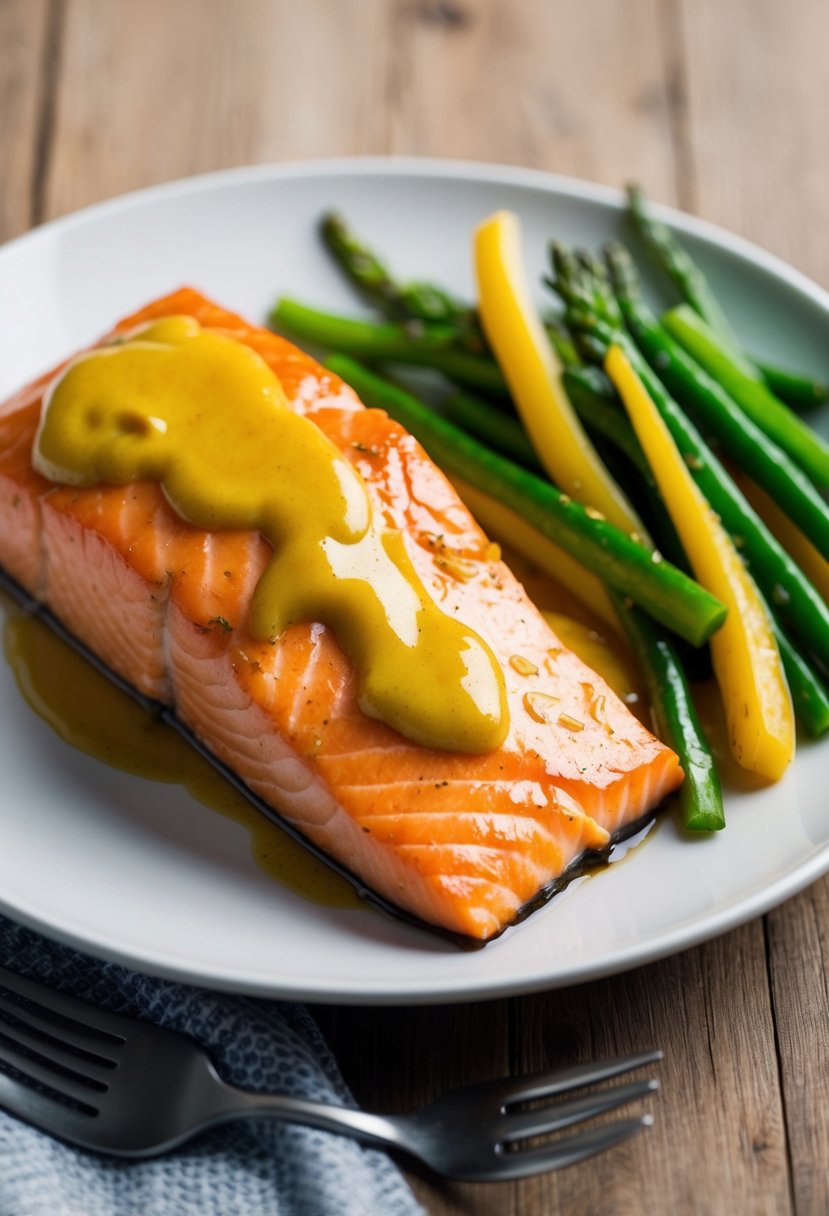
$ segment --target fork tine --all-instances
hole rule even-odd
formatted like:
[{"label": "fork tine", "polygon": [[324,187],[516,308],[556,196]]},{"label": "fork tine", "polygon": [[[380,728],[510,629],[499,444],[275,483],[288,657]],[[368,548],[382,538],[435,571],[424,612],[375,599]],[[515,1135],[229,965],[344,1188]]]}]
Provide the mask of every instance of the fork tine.
[{"label": "fork tine", "polygon": [[507,1115],[504,1120],[504,1131],[501,1139],[506,1143],[554,1132],[618,1108],[643,1097],[659,1089],[659,1083],[655,1078],[597,1091],[548,1107]]},{"label": "fork tine", "polygon": [[58,1019],[49,1015],[43,1016],[36,1007],[29,1002],[25,1003],[7,998],[0,987],[0,1030],[5,1023],[7,1017],[11,1017],[75,1050],[94,1055],[111,1065],[115,1065],[118,1046],[113,1040],[103,1039],[98,1032],[71,1019]]},{"label": "fork tine", "polygon": [[504,1082],[501,1099],[502,1105],[533,1101],[610,1079],[663,1058],[663,1054],[659,1049],[617,1058],[602,1062],[595,1062],[563,1069],[552,1070]]},{"label": "fork tine", "polygon": [[73,1021],[89,1031],[94,1031],[104,1038],[123,1044],[132,1021],[103,1010],[30,979],[0,967],[0,987],[38,1006],[40,1014]]},{"label": "fork tine", "polygon": [[21,1008],[23,1018],[20,1023],[10,1023],[0,1018],[0,1044],[3,1039],[9,1040],[28,1051],[33,1052],[54,1064],[90,1079],[91,1083],[95,1085],[106,1084],[113,1071],[112,1066],[103,1061],[95,1061],[88,1056],[82,1057],[67,1049],[55,1039],[46,1040],[39,1035],[31,1033],[29,1027],[24,1024],[27,1011]]},{"label": "fork tine", "polygon": [[62,1139],[83,1141],[83,1125],[89,1123],[94,1114],[90,1108],[84,1111],[69,1107],[47,1094],[34,1090],[12,1077],[0,1072],[0,1107],[9,1111],[15,1116],[28,1122],[52,1135],[56,1135],[56,1119],[60,1119]]},{"label": "fork tine", "polygon": [[540,1173],[561,1169],[594,1156],[625,1141],[644,1128],[652,1125],[653,1119],[649,1114],[638,1118],[620,1121],[585,1132],[574,1134],[553,1144],[523,1151],[516,1151],[502,1154],[497,1160],[497,1164],[488,1172],[477,1175],[477,1180],[492,1181],[526,1178]]},{"label": "fork tine", "polygon": [[92,1078],[84,1080],[80,1074],[71,1076],[52,1065],[46,1056],[35,1059],[21,1051],[6,1039],[4,1035],[0,1035],[0,1065],[4,1064],[13,1068],[24,1077],[37,1081],[59,1094],[72,1099],[91,1110],[97,1110],[96,1100],[107,1086]]}]

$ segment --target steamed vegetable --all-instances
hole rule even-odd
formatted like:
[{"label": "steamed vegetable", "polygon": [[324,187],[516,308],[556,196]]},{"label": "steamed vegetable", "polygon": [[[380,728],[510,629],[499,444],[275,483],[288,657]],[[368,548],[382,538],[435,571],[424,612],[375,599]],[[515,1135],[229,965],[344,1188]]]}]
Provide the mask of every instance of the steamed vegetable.
[{"label": "steamed vegetable", "polygon": [[793,707],[769,614],[728,534],[695,483],[665,423],[623,350],[613,343],[605,359],[605,369],[619,391],[684,544],[696,576],[730,609],[724,624],[711,640],[713,663],[724,704],[731,750],[740,765],[768,780],[779,780],[793,757],[795,738]]},{"label": "steamed vegetable", "polygon": [[695,482],[736,543],[755,580],[791,638],[804,656],[818,663],[820,670],[829,670],[829,607],[751,507],[687,416],[681,411],[625,332],[599,321],[586,310],[574,306],[568,311],[574,323],[585,325],[606,350],[615,343],[624,351],[665,421]]},{"label": "steamed vegetable", "polygon": [[475,263],[479,294],[479,308],[483,326],[540,461],[561,490],[597,510],[620,529],[641,534],[645,531],[626,499],[610,477],[582,427],[562,385],[563,366],[552,349],[530,295],[523,269],[518,220],[512,213],[500,212],[482,224],[475,233]]},{"label": "steamed vegetable", "polygon": [[829,557],[829,508],[814,485],[797,464],[733,400],[717,381],[700,367],[659,323],[641,299],[631,258],[621,247],[613,246],[606,252],[617,299],[629,331],[666,388],[702,427],[708,436],[715,437],[724,453],[762,485],[801,528],[825,557]]},{"label": "steamed vegetable", "polygon": [[456,302],[446,291],[432,283],[418,281],[403,283],[394,278],[384,262],[361,240],[340,215],[330,212],[322,217],[320,231],[324,241],[345,274],[366,300],[391,319],[403,322],[414,321],[426,324],[440,324],[453,327],[456,341],[463,336],[470,349],[480,351],[484,344],[478,323],[473,311]]},{"label": "steamed vegetable", "polygon": [[[668,227],[654,216],[641,189],[632,185],[628,191],[629,213],[639,233],[661,267],[672,278],[686,302],[736,355],[740,352],[740,345],[728,320],[702,272]],[[754,365],[771,391],[797,411],[809,409],[827,399],[829,392],[827,385],[807,376],[756,361]]]},{"label": "steamed vegetable", "polygon": [[298,340],[323,346],[341,353],[374,362],[386,362],[429,367],[464,385],[488,392],[505,394],[506,386],[497,365],[491,360],[457,348],[454,329],[440,326],[423,327],[415,333],[402,324],[368,322],[339,317],[304,305],[295,300],[281,298],[271,313],[268,321],[275,328]]},{"label": "steamed vegetable", "polygon": [[805,423],[794,415],[774,397],[751,364],[727,348],[705,322],[686,305],[667,312],[661,320],[665,328],[703,368],[719,381],[748,417],[789,455],[820,488],[829,489],[829,445]]}]

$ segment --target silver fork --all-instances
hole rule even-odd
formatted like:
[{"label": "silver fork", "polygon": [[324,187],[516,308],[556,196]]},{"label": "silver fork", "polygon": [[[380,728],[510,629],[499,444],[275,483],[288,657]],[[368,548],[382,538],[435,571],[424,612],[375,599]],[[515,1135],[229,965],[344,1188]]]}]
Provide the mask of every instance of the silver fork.
[{"label": "silver fork", "polygon": [[656,1079],[636,1081],[577,1096],[562,1096],[661,1059],[658,1051],[523,1077],[475,1084],[453,1091],[415,1114],[384,1116],[295,1097],[245,1092],[222,1080],[204,1050],[185,1035],[97,1008],[0,967],[0,1106],[56,1137],[89,1149],[127,1157],[146,1157],[166,1152],[207,1128],[232,1119],[261,1116],[301,1123],[408,1153],[445,1177],[468,1181],[490,1181],[520,1178],[574,1164],[623,1141],[652,1122],[649,1114],[601,1125],[528,1147],[526,1142],[573,1126],[641,1098],[659,1088]]}]

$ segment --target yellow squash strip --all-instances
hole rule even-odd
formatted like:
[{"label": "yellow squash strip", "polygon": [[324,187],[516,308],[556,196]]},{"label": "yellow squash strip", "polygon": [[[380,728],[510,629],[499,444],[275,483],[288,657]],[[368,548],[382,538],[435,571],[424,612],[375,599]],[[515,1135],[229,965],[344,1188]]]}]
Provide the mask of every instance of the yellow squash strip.
[{"label": "yellow squash strip", "polygon": [[825,601],[829,604],[829,563],[800,529],[792,521],[764,489],[740,472],[732,470],[732,474],[748,500],[789,555],[806,575]]},{"label": "yellow squash strip", "polygon": [[607,472],[576,415],[561,381],[562,367],[548,339],[530,295],[523,266],[519,220],[512,212],[498,212],[479,226],[475,235],[475,260],[481,321],[540,461],[556,485],[573,498],[600,511],[611,522],[626,531],[644,535],[644,529],[623,494]]},{"label": "yellow squash strip", "polygon": [[732,754],[742,767],[772,782],[781,778],[794,754],[795,732],[792,703],[767,611],[734,545],[693,480],[661,416],[621,348],[612,345],[606,357],[605,367],[622,398],[698,581],[729,606],[727,620],[711,640],[713,665],[723,699]]},{"label": "yellow squash strip", "polygon": [[616,615],[604,586],[599,579],[553,542],[536,530],[520,516],[489,495],[454,476],[452,480],[460,496],[475,517],[489,533],[504,540],[515,550],[576,596],[592,613],[599,617],[617,633],[619,628]]}]

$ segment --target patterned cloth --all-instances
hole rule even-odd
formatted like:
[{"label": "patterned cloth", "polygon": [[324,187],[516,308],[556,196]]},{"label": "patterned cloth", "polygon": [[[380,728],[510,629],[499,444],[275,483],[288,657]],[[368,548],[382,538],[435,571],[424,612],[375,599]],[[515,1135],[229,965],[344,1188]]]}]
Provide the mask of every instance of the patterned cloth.
[{"label": "patterned cloth", "polygon": [[[406,1216],[422,1212],[398,1171],[384,1155],[337,1135],[263,1119],[243,1121],[206,1133],[167,1157],[137,1162],[118,1161],[73,1149],[0,1112],[0,1216],[330,1216]],[[0,963],[110,1010],[140,1017],[191,1035],[206,1047],[224,1078],[242,1087],[343,1103],[351,1101],[333,1058],[315,1023],[301,1006],[219,994],[141,976],[116,965],[97,962],[0,917]]]}]

